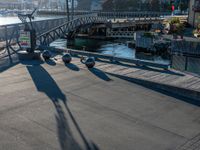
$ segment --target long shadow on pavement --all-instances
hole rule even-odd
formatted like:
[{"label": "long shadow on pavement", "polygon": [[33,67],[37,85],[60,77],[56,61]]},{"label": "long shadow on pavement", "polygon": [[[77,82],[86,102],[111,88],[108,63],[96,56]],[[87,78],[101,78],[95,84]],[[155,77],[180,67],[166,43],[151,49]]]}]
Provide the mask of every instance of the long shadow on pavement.
[{"label": "long shadow on pavement", "polygon": [[56,66],[56,62],[52,59],[49,59],[45,61],[48,65],[52,66]]},{"label": "long shadow on pavement", "polygon": [[200,106],[200,101],[194,100],[195,99],[190,99],[180,95],[170,92],[164,90],[159,88],[154,85],[153,86],[150,82],[149,84],[148,81],[146,81],[139,79],[129,77],[125,76],[112,73],[107,73],[110,75],[114,77],[116,77],[120,79],[125,80],[129,82],[134,83],[136,84],[152,90],[156,91],[165,95],[167,95],[171,97],[173,97],[179,100],[192,104],[198,106]]},{"label": "long shadow on pavement", "polygon": [[65,63],[65,66],[69,69],[73,71],[80,71],[79,67],[74,64],[70,63],[69,64]]},{"label": "long shadow on pavement", "polygon": [[[41,92],[45,93],[53,103],[57,112],[56,118],[57,124],[57,129],[60,145],[62,150],[82,150],[81,146],[78,143],[73,136],[72,132],[71,132],[68,120],[65,115],[64,111],[61,105],[61,102],[63,102],[67,111],[68,111],[70,117],[81,137],[84,143],[87,150],[93,150],[98,150],[98,146],[94,149],[94,146],[92,148],[89,143],[85,137],[78,124],[69,108],[67,104],[67,99],[65,95],[51,76],[41,65],[36,65],[38,66],[27,66],[27,69],[30,74],[35,85],[38,91]],[[94,145],[95,145],[96,144],[91,144]]]},{"label": "long shadow on pavement", "polygon": [[1,65],[0,68],[0,73],[5,71],[13,67],[18,64],[20,63],[18,62],[14,63],[12,63],[5,65],[0,64]]},{"label": "long shadow on pavement", "polygon": [[105,74],[107,73],[105,73],[99,69],[95,68],[89,68],[91,69],[87,69],[97,77],[105,81],[111,81],[111,79]]},{"label": "long shadow on pavement", "polygon": [[19,64],[19,61],[15,58],[14,60],[14,57],[11,61],[8,57],[6,58],[1,58],[0,61],[0,73],[5,71],[13,67],[18,64]]},{"label": "long shadow on pavement", "polygon": [[144,70],[157,72],[165,74],[175,75],[180,76],[184,76],[184,74],[172,71],[173,70],[167,70],[154,68],[146,66],[139,66],[132,64],[125,63],[119,62],[112,62],[104,60],[97,60],[101,62],[109,63],[122,66],[127,67],[129,67],[130,69],[130,67],[138,69],[144,69]]}]

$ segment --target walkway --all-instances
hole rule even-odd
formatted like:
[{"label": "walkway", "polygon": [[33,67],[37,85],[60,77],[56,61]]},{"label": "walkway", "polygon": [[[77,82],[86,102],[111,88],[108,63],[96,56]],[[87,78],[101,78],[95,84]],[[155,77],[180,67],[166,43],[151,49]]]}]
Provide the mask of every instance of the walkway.
[{"label": "walkway", "polygon": [[188,141],[179,148],[176,150],[200,150],[200,134],[196,136],[195,137]]},{"label": "walkway", "polygon": [[[175,150],[190,140],[199,135],[200,131],[200,111],[199,107],[185,102],[169,94],[164,94],[155,90],[133,83],[111,75],[106,74],[101,70],[118,74],[122,74],[132,76],[137,76],[142,75],[144,79],[147,74],[147,69],[142,69],[138,67],[129,68],[124,66],[119,66],[102,62],[97,63],[96,68],[90,70],[86,69],[84,65],[80,63],[79,59],[74,58],[72,64],[65,66],[59,59],[56,61],[52,60],[45,63],[34,61],[20,63],[4,70],[0,74],[0,134],[1,138],[0,143],[0,149],[13,150],[46,150],[83,150],[87,149],[98,150],[156,150],[167,150],[165,149]],[[151,70],[151,74],[156,73],[167,77],[169,74]],[[179,76],[178,72],[177,75],[173,74],[174,78]]]}]

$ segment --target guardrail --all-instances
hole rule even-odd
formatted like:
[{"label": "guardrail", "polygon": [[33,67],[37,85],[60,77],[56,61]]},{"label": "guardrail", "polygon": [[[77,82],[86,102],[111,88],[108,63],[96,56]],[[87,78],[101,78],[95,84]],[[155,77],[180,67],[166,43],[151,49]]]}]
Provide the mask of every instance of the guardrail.
[{"label": "guardrail", "polygon": [[171,49],[171,53],[173,54],[177,54],[196,57],[200,57],[200,43],[199,41],[195,41],[179,40],[172,40]]},{"label": "guardrail", "polygon": [[[62,11],[56,10],[57,11],[53,10],[54,11],[50,10],[38,10],[37,13],[39,15],[65,15],[68,13],[66,11]],[[78,15],[87,15],[96,14],[96,12],[88,11],[75,11],[73,14],[77,16]],[[72,14],[70,11],[70,16]]]},{"label": "guardrail", "polygon": [[[19,42],[20,30],[23,30],[24,28],[24,24],[20,23],[18,23],[14,24],[4,25],[0,26],[0,49],[8,48],[7,49],[7,50],[18,51],[16,50],[20,48]],[[38,36],[39,35],[66,22],[67,21],[67,17],[61,17],[63,18],[51,19],[45,20],[35,21],[34,20],[33,25],[36,30]],[[3,57],[2,54],[0,57]],[[15,47],[13,46],[14,44],[15,46]],[[16,46],[17,48],[17,49],[15,48]],[[0,53],[1,55],[1,51]]]},{"label": "guardrail", "polygon": [[102,17],[113,18],[137,18],[148,17],[146,18],[154,17],[169,16],[172,14],[168,12],[150,12],[144,11],[146,12],[98,12],[97,15]]}]

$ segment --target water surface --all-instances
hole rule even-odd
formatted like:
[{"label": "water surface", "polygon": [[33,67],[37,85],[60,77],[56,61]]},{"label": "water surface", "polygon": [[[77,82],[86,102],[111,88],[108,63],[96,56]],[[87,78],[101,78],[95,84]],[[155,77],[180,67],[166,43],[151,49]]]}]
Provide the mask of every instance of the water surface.
[{"label": "water surface", "polygon": [[72,49],[81,50],[85,49],[87,51],[105,54],[114,56],[119,57],[127,58],[132,59],[138,59],[151,61],[159,63],[163,63],[168,64],[170,60],[166,59],[165,59],[160,56],[152,55],[148,53],[136,52],[134,48],[129,48],[127,42],[127,40],[121,39],[110,41],[99,40],[91,39],[85,39],[77,38],[73,43],[73,45],[70,41],[70,46],[68,45],[67,47],[67,42],[65,39],[61,39],[57,40],[50,45],[53,46],[63,48],[68,48]]}]

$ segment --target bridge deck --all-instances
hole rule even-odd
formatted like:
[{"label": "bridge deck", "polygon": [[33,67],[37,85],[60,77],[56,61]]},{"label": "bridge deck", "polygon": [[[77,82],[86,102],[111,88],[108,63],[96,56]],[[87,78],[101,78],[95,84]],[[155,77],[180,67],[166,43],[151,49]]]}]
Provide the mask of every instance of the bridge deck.
[{"label": "bridge deck", "polygon": [[[199,107],[184,102],[170,94],[163,94],[159,92],[121,79],[103,72],[104,71],[127,76],[147,79],[147,76],[156,77],[156,73],[160,80],[169,79],[171,74],[166,72],[150,70],[144,68],[119,66],[98,61],[96,69],[87,70],[84,65],[80,63],[79,59],[74,58],[71,65],[66,66],[60,61],[59,56],[57,61],[51,60],[44,64],[37,61],[22,62],[4,70],[0,75],[0,134],[1,138],[0,143],[0,149],[19,150],[44,149],[55,150],[82,150],[87,149],[87,144],[91,145],[95,144],[98,149],[102,149],[111,150],[115,149],[138,150],[164,150],[168,149],[175,150],[176,148],[198,150],[200,126],[200,111]],[[182,75],[193,78],[192,76],[184,74],[174,73],[173,77],[181,79]],[[63,102],[67,102],[65,106]]]}]

